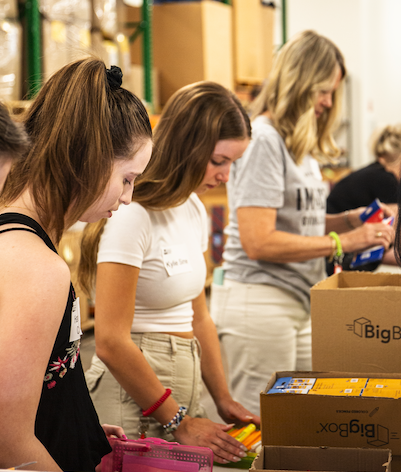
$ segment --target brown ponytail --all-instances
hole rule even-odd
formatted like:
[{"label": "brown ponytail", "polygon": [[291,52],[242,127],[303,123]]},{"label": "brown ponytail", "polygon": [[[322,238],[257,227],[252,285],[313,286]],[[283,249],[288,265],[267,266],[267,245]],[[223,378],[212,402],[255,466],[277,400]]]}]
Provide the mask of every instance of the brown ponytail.
[{"label": "brown ponytail", "polygon": [[53,75],[43,87],[24,118],[25,126],[32,143],[30,150],[25,161],[16,164],[11,172],[4,190],[0,203],[8,205],[17,199],[26,189],[30,190],[41,222],[45,230],[53,235],[56,243],[60,240],[65,227],[72,225],[102,194],[111,175],[114,159],[131,159],[136,151],[153,135],[147,113],[141,101],[131,93],[122,88],[111,89],[106,78],[106,68],[103,61],[93,58],[88,58],[68,64]]}]

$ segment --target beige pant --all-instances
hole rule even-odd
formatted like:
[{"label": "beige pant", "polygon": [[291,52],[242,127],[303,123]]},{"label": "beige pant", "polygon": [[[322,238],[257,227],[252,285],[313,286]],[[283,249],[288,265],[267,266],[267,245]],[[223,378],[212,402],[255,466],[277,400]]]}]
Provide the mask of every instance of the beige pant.
[{"label": "beige pant", "polygon": [[222,354],[226,358],[230,391],[233,397],[254,414],[260,414],[260,392],[264,390],[272,374],[277,371],[311,371],[311,318],[301,302],[289,292],[280,288],[263,284],[247,284],[225,279],[223,285],[212,285],[210,311],[218,332]]},{"label": "beige pant", "polygon": [[[200,347],[197,339],[187,339],[159,333],[132,333],[131,337],[133,341],[141,350],[145,358],[165,388],[171,388],[173,397],[180,406],[184,406],[188,409],[187,413],[193,417],[206,417],[205,411],[200,404],[202,386],[200,366]],[[86,381],[101,424],[105,423],[121,426],[129,438],[133,439],[138,438],[141,414],[141,409],[138,405],[119,384],[102,361],[95,354],[90,368],[85,372]],[[149,425],[146,432],[147,437],[156,437],[171,441],[175,439],[172,435],[164,433],[162,425],[149,416]]]}]

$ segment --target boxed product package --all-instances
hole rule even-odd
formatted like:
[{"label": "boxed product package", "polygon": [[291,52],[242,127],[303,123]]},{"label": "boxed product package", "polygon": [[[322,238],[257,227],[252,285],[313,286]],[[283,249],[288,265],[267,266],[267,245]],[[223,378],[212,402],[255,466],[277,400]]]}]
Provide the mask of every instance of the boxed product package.
[{"label": "boxed product package", "polygon": [[[391,449],[393,456],[401,455],[401,402],[396,398],[379,397],[322,395],[312,394],[277,393],[267,394],[281,377],[328,379],[339,378],[357,378],[359,374],[338,372],[302,372],[280,372],[273,374],[266,388],[260,395],[262,441],[262,445],[312,446],[351,447],[358,448]],[[366,375],[369,379],[401,379],[401,374],[375,374]]]},{"label": "boxed product package", "polygon": [[101,466],[102,472],[148,472],[152,471],[203,472],[211,472],[213,465],[213,453],[211,449],[205,447],[187,446],[178,443],[168,442],[158,438],[150,438],[134,440],[126,440],[114,438],[108,438],[113,451],[102,458]]},{"label": "boxed product package", "polygon": [[237,462],[229,462],[225,464],[216,463],[217,466],[222,467],[241,469],[249,470],[253,462],[261,448],[261,431],[257,428],[255,424],[251,423],[242,427],[234,427],[229,430],[228,434],[233,437],[247,447],[248,450],[247,455]]},{"label": "boxed product package", "polygon": [[344,272],[331,276],[312,287],[311,293],[312,341],[312,369],[316,371],[352,371],[360,374],[372,372],[394,373],[401,372],[401,358],[399,351],[401,344],[401,321],[399,316],[401,303],[401,274],[396,274],[361,272]]},{"label": "boxed product package", "polygon": [[262,450],[251,466],[250,471],[260,472],[261,471],[320,471],[357,472],[390,471],[392,455],[390,449],[377,450],[362,448],[346,448],[318,447],[276,446],[263,446]]},{"label": "boxed product package", "polygon": [[[385,252],[384,246],[378,245],[355,254],[351,263],[350,264],[350,269],[356,269],[370,263],[374,262],[381,261]],[[394,224],[394,217],[384,218],[384,212],[380,201],[376,198],[359,216],[363,223],[373,223],[382,222],[391,226]]]}]

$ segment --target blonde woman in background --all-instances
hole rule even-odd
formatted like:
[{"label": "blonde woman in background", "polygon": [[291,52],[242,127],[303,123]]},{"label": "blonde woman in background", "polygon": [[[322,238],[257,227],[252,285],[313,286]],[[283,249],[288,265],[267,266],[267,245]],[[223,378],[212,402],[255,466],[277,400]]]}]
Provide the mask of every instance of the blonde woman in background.
[{"label": "blonde woman in background", "polygon": [[397,204],[397,195],[398,183],[400,179],[401,163],[401,124],[395,125],[388,125],[377,130],[372,137],[372,152],[375,157],[376,161],[367,166],[352,173],[337,183],[336,184],[330,194],[327,201],[327,209],[328,213],[336,213],[369,205],[375,198],[379,198],[380,201],[387,204]]},{"label": "blonde woman in background", "polygon": [[[371,150],[376,159],[374,163],[353,172],[335,184],[327,199],[327,210],[329,214],[342,212],[368,205],[377,198],[383,203],[396,210],[397,199],[401,168],[401,124],[389,125],[380,128],[373,133],[371,139]],[[383,260],[358,266],[358,270],[372,271],[377,269],[382,263],[392,265],[396,264],[394,252],[391,247],[384,255]],[[345,255],[343,264],[345,269],[349,269],[349,265],[353,258],[353,253]],[[333,270],[332,263],[327,262],[327,273],[331,274]]]},{"label": "blonde woman in background", "polygon": [[[89,290],[96,271],[95,335],[96,352],[86,376],[89,389],[101,421],[121,425],[129,438],[138,438],[141,431],[146,431],[147,436],[193,445],[211,447],[216,462],[238,461],[245,455],[244,446],[229,435],[230,423],[259,423],[260,419],[231,398],[225,378],[216,330],[207,308],[204,290],[206,267],[203,255],[207,248],[208,237],[206,211],[197,195],[227,181],[231,165],[243,154],[249,142],[251,131],[249,118],[234,94],[218,84],[211,82],[200,82],[180,89],[168,100],[155,131],[154,153],[148,169],[136,185],[133,203],[107,223],[102,234],[103,225],[88,226],[84,233],[81,268],[83,285]],[[226,424],[216,423],[206,418],[206,413],[200,402],[202,377],[215,403],[219,414]]]},{"label": "blonde woman in background", "polygon": [[342,54],[330,40],[311,31],[306,31],[296,36],[280,50],[268,80],[254,103],[252,118],[253,138],[242,159],[233,164],[228,187],[230,214],[224,257],[225,276],[223,285],[212,285],[211,314],[215,321],[223,350],[227,358],[229,383],[233,397],[254,412],[259,411],[259,395],[274,371],[311,370],[311,354],[310,288],[325,277],[324,257],[332,255],[336,247],[335,239],[327,233],[337,231],[344,250],[353,251],[382,243],[387,249],[393,238],[393,229],[383,224],[361,225],[359,219],[360,209],[344,214],[326,216],[326,189],[321,176],[318,161],[334,159],[340,153],[332,137],[332,131],[339,117],[342,83],[346,73]]}]

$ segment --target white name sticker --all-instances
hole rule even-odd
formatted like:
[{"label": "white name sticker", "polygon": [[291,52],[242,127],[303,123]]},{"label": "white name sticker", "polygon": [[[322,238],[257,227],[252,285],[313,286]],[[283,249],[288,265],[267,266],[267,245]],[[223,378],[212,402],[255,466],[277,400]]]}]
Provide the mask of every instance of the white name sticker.
[{"label": "white name sticker", "polygon": [[80,309],[79,300],[79,296],[78,298],[74,300],[71,313],[71,320],[70,337],[68,341],[73,342],[79,339],[83,333],[82,334],[81,327]]},{"label": "white name sticker", "polygon": [[167,247],[162,248],[163,262],[169,276],[171,276],[183,273],[191,272],[192,268],[189,262],[187,248],[184,244],[180,245],[174,245]]}]

